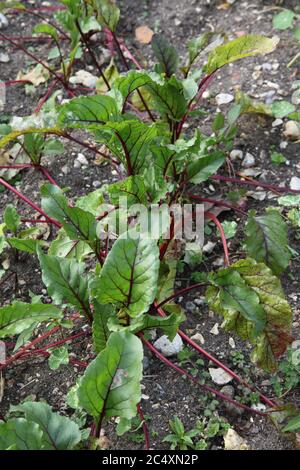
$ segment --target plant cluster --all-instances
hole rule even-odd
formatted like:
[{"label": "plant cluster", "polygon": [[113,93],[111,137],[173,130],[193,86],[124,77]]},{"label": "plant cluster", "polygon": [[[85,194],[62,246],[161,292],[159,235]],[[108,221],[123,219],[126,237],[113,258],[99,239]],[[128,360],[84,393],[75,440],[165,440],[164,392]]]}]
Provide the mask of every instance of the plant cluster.
[{"label": "plant cluster", "polygon": [[[37,59],[54,79],[33,115],[1,125],[0,149],[17,144],[18,154],[29,157],[30,163],[12,163],[5,171],[37,167],[49,181],[41,186],[41,208],[9,183],[9,172],[0,179],[0,183],[37,212],[42,219],[23,219],[11,205],[6,208],[1,229],[1,247],[38,256],[44,285],[53,302],[47,305],[36,298],[30,303],[17,300],[0,308],[0,339],[18,337],[14,351],[0,367],[4,369],[19,359],[41,356],[48,358],[52,369],[69,362],[85,369],[69,396],[78,415],[88,415],[89,431],[87,436],[85,419],[71,419],[53,412],[49,405],[41,402],[25,402],[11,408],[9,415],[0,422],[0,448],[5,449],[69,449],[101,446],[101,431],[104,420],[113,417],[118,419],[117,433],[121,435],[130,429],[132,420],[139,414],[148,448],[149,436],[140,405],[143,370],[143,347],[148,348],[156,357],[201,388],[250,412],[267,415],[238,402],[209,386],[161,354],[150,340],[147,331],[157,328],[172,341],[177,333],[190,346],[251,390],[251,385],[188,337],[180,328],[185,317],[175,298],[194,291],[197,295],[204,290],[208,306],[223,317],[223,328],[252,343],[252,359],[256,365],[272,372],[276,369],[278,360],[292,340],[290,333],[292,314],[278,277],[288,267],[291,257],[285,220],[277,209],[271,208],[261,215],[252,211],[247,215],[238,205],[227,200],[211,200],[193,193],[195,186],[210,180],[264,186],[271,190],[285,192],[286,188],[259,182],[245,181],[215,173],[226,163],[226,153],[234,138],[238,113],[233,109],[226,119],[219,113],[213,123],[213,134],[208,136],[186,127],[188,120],[199,115],[198,106],[204,92],[218,71],[228,64],[246,57],[273,52],[278,40],[250,34],[228,42],[210,33],[204,34],[188,43],[188,62],[180,65],[176,50],[163,36],[155,35],[151,44],[157,61],[153,71],[144,70],[133,56],[126,51],[116,32],[120,10],[110,0],[61,0],[64,10],[54,14],[59,26],[41,24],[33,31],[50,37],[54,44],[51,54],[59,60],[58,70]],[[231,264],[224,228],[213,211],[204,211],[204,218],[218,228],[224,253],[224,267],[208,274],[199,282],[174,292],[177,264],[181,256],[177,246],[174,211],[164,209],[192,202],[211,204],[246,214],[245,258]],[[43,155],[62,149],[59,138],[74,141],[101,155],[118,172],[119,180],[76,199],[59,186],[43,165]],[[86,50],[93,59],[106,88],[102,93],[82,95],[69,81],[76,57]],[[91,42],[92,33],[101,29],[112,52],[117,51],[126,71],[112,80],[102,69]],[[86,336],[93,340],[93,357],[89,364],[68,355],[66,346],[74,340]],[[54,237],[48,248],[36,235],[36,226],[23,230],[23,223],[48,224],[53,228]],[[189,446],[194,433],[186,433],[177,419],[173,427],[172,445]],[[139,222],[136,204],[156,209],[156,217],[145,229]],[[79,318],[84,318],[88,327],[66,336],[66,328],[75,327]],[[69,99],[57,105],[54,90],[60,84]],[[69,56],[65,57],[58,34],[67,35],[70,46]],[[59,331],[64,337],[45,346],[44,341]],[[259,392],[260,399],[270,408],[276,408],[277,404]],[[210,432],[204,424],[196,433],[204,439]],[[24,47],[0,33],[0,37],[30,54]],[[33,336],[41,324],[48,325],[39,336]],[[93,142],[89,143],[78,134],[78,130],[87,134]],[[10,2],[10,8],[24,8],[19,3]],[[149,237],[155,225],[157,238]],[[189,249],[183,238],[181,250]],[[126,197],[126,208],[121,202]]]}]

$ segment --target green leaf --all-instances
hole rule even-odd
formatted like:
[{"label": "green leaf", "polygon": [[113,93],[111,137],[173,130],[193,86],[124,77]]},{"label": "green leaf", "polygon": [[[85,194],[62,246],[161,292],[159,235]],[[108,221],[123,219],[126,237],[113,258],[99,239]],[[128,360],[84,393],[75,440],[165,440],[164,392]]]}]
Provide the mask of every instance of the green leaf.
[{"label": "green leaf", "polygon": [[105,349],[110,333],[108,326],[108,320],[115,315],[115,308],[111,305],[107,305],[99,304],[96,300],[94,303],[93,325],[92,324],[93,336],[93,343],[96,353],[98,353]]},{"label": "green leaf", "polygon": [[93,214],[78,207],[71,207],[68,205],[68,201],[61,189],[56,186],[47,183],[41,187],[42,201],[42,207],[46,213],[61,223],[67,234],[72,240],[82,240],[87,242],[96,253],[98,252],[99,244],[100,242],[97,235],[97,222]]},{"label": "green leaf", "polygon": [[55,240],[52,241],[48,251],[48,255],[55,256],[63,258],[74,258],[78,261],[82,261],[86,256],[92,252],[92,250],[88,244],[83,241],[73,240],[67,236],[64,229],[60,229]]},{"label": "green leaf", "polygon": [[112,97],[105,95],[96,95],[92,96],[82,96],[74,99],[60,107],[59,120],[60,125],[71,128],[84,128],[92,124],[103,124],[109,121],[115,120],[119,114],[116,102]]},{"label": "green leaf", "polygon": [[238,225],[235,221],[225,221],[221,223],[225,234],[226,239],[229,239],[234,237],[236,233]]},{"label": "green leaf", "polygon": [[227,309],[239,312],[245,319],[251,321],[254,325],[254,332],[255,336],[262,331],[266,322],[266,317],[264,309],[261,306],[259,297],[253,289],[247,285],[245,281],[237,271],[232,269],[223,269],[214,274],[210,275],[209,279],[211,283],[219,288],[219,298],[221,307]]},{"label": "green leaf", "polygon": [[91,318],[91,313],[89,303],[88,281],[84,274],[85,268],[85,263],[79,263],[73,259],[61,259],[63,258],[43,254],[40,249],[38,251],[38,256],[42,272],[42,279],[47,288],[49,296],[52,298],[55,303],[60,304],[64,302],[68,302],[85,315]]},{"label": "green leaf", "polygon": [[18,214],[17,210],[15,208],[12,204],[8,204],[5,209],[3,219],[7,229],[13,232],[14,233],[16,233],[21,222],[20,217]]},{"label": "green leaf", "polygon": [[100,303],[108,303],[115,304],[118,308],[122,308],[126,314],[135,317],[147,311],[154,300],[157,288],[157,282],[159,266],[159,252],[156,240],[145,238],[141,235],[133,231],[129,231],[122,234],[114,244],[102,268],[99,278],[95,280],[92,286],[94,295]]},{"label": "green leaf", "polygon": [[152,39],[151,46],[157,60],[158,60],[161,72],[165,73],[168,78],[177,72],[178,67],[179,59],[177,51],[175,47],[171,45],[167,39],[162,35],[155,34]]},{"label": "green leaf", "polygon": [[111,203],[115,205],[119,205],[119,199],[122,197],[126,197],[127,205],[129,207],[134,204],[147,204],[147,196],[143,178],[139,175],[135,175],[127,178],[116,183],[114,183],[108,186],[108,192]]},{"label": "green leaf", "polygon": [[248,288],[253,290],[258,296],[260,303],[260,307],[264,310],[266,318],[264,329],[257,335],[255,334],[253,321],[247,319],[233,306],[227,306],[223,307],[221,303],[220,289],[212,286],[207,289],[206,295],[206,299],[210,307],[224,317],[223,327],[228,331],[235,331],[242,339],[250,341],[255,347],[252,356],[252,360],[258,364],[258,366],[270,371],[276,370],[277,360],[285,351],[288,345],[292,340],[290,335],[292,316],[291,308],[285,298],[279,279],[273,275],[270,269],[262,263],[258,263],[254,260],[249,258],[235,263],[225,270],[228,272],[237,272],[243,280]]},{"label": "green leaf", "polygon": [[[112,87],[117,78],[118,78],[119,74],[118,70],[114,62],[113,58],[112,58],[109,65],[108,66],[104,71],[103,73],[109,86]],[[101,77],[97,80],[96,85],[96,89],[97,93],[107,93],[108,89],[107,85],[102,77]]]},{"label": "green leaf", "polygon": [[55,320],[62,318],[62,313],[58,308],[50,304],[30,304],[18,301],[14,301],[11,305],[0,308],[0,337],[3,338],[9,336],[13,336],[20,333],[25,329],[29,327],[34,323],[38,322],[39,323],[46,321]]},{"label": "green leaf", "polygon": [[12,445],[17,450],[42,450],[42,436],[43,434],[41,429],[36,423],[30,422],[22,418],[16,418],[14,419],[10,419],[6,422],[0,420],[0,450],[8,450]]},{"label": "green leaf", "polygon": [[11,237],[12,238],[7,238],[6,241],[14,248],[31,254],[35,254],[38,246],[42,244],[40,240],[26,239]]},{"label": "green leaf", "polygon": [[289,28],[292,26],[295,15],[295,13],[291,10],[287,9],[277,14],[273,17],[273,26],[275,29],[284,30]]},{"label": "green leaf", "polygon": [[173,313],[168,316],[163,318],[145,314],[136,318],[132,320],[128,327],[121,326],[117,320],[118,319],[111,318],[108,323],[110,331],[122,331],[125,329],[129,331],[134,334],[148,329],[153,329],[157,328],[161,329],[166,336],[167,336],[171,342],[175,337],[181,323],[185,320],[185,316],[180,313]]},{"label": "green leaf", "polygon": [[141,398],[141,389],[140,382],[142,378],[142,368],[143,350],[141,342],[137,337],[125,331],[112,333],[109,338],[106,348],[100,352],[88,367],[82,379],[78,392],[79,400],[80,404],[88,413],[96,418],[107,416],[107,417],[116,416],[129,419],[135,416],[137,411],[136,408]]},{"label": "green leaf", "polygon": [[293,32],[294,37],[298,40],[300,41],[300,26],[298,26]]},{"label": "green leaf", "polygon": [[52,370],[56,370],[62,365],[67,365],[69,362],[69,355],[67,347],[62,346],[51,351],[51,353],[48,359],[48,364],[50,369]]},{"label": "green leaf", "polygon": [[48,450],[71,450],[81,441],[81,434],[78,425],[73,421],[66,417],[52,411],[51,407],[48,404],[40,402],[25,402],[11,408],[12,411],[24,413],[26,420],[37,424],[42,431],[42,441],[43,449]]},{"label": "green leaf", "polygon": [[59,38],[57,31],[54,27],[49,24],[45,23],[41,23],[34,26],[33,31],[33,33],[37,34],[41,34],[48,35],[52,37],[56,43],[60,43]]},{"label": "green leaf", "polygon": [[97,14],[97,18],[100,24],[108,28],[112,31],[116,31],[115,30],[119,21],[120,11],[118,7],[110,0],[92,0],[92,3],[96,10]]},{"label": "green leaf", "polygon": [[224,154],[220,151],[216,151],[207,156],[203,156],[196,158],[192,162],[187,165],[187,171],[188,179],[195,184],[199,184],[205,181],[219,169],[223,164],[225,160]]},{"label": "green leaf", "polygon": [[274,51],[279,41],[278,37],[268,38],[258,35],[245,35],[217,47],[209,54],[208,61],[205,67],[207,75],[209,75],[225,65],[246,57],[257,55],[263,55]]},{"label": "green leaf", "polygon": [[157,134],[157,128],[155,124],[150,126],[143,123],[138,120],[127,120],[129,121],[117,122],[110,122],[103,126],[99,127],[95,134],[97,140],[105,144],[109,149],[126,167],[127,171],[130,175],[139,173],[147,164],[148,150],[150,143],[153,141]]},{"label": "green leaf", "polygon": [[44,143],[43,152],[46,155],[52,156],[53,155],[58,155],[62,154],[65,150],[65,148],[64,146],[59,140],[55,139],[49,139]]},{"label": "green leaf", "polygon": [[286,162],[286,159],[283,154],[275,151],[273,151],[270,156],[272,163],[277,164],[279,164],[278,165]]},{"label": "green leaf", "polygon": [[123,98],[123,102],[126,102],[131,93],[135,92],[134,91],[152,81],[151,77],[143,71],[131,70],[125,75],[120,76],[115,80],[113,88],[119,92],[120,92]]},{"label": "green leaf", "polygon": [[155,107],[161,114],[166,115],[171,119],[175,121],[179,121],[183,117],[187,111],[187,102],[184,96],[184,90],[182,85],[173,76],[170,80],[163,85],[161,85],[155,82],[150,83],[145,87],[150,93],[155,103]]},{"label": "green leaf", "polygon": [[295,207],[300,206],[300,195],[284,195],[286,196],[282,196],[277,199],[278,204],[282,206],[293,207]]},{"label": "green leaf", "polygon": [[294,432],[300,429],[300,416],[298,415],[289,421],[287,425],[281,430],[284,432]]},{"label": "green leaf", "polygon": [[201,52],[208,44],[210,40],[214,35],[214,33],[208,32],[207,33],[199,34],[201,35],[195,38],[194,38],[188,42],[189,62],[189,67],[192,65],[197,58]]},{"label": "green leaf", "polygon": [[287,230],[287,226],[279,212],[276,210],[270,210],[265,214],[257,217],[254,212],[249,213],[249,217],[246,226],[246,250],[249,256],[260,262],[261,261],[271,268],[275,274],[279,274],[284,271],[287,267],[291,258],[290,251],[288,247]]},{"label": "green leaf", "polygon": [[272,110],[274,117],[279,118],[283,118],[295,111],[296,107],[288,101],[283,100],[281,101],[277,101],[272,104]]}]

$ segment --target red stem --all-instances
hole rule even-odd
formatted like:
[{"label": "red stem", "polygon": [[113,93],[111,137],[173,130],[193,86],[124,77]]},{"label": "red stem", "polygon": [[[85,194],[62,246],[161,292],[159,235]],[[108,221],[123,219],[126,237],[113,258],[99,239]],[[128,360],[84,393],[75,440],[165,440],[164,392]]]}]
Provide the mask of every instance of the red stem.
[{"label": "red stem", "polygon": [[62,328],[59,326],[57,326],[36,338],[32,341],[19,350],[17,353],[12,356],[9,357],[5,362],[0,364],[0,371],[6,367],[20,357],[27,351],[37,344],[44,340],[46,338]]},{"label": "red stem", "polygon": [[199,84],[198,89],[198,95],[194,103],[194,98],[191,100],[188,106],[188,111],[186,112],[178,126],[176,136],[178,139],[182,131],[183,126],[185,123],[191,111],[193,111],[198,104],[203,95],[204,92],[208,87],[214,75],[215,74],[211,74],[204,77]]},{"label": "red stem", "polygon": [[177,372],[181,375],[188,378],[192,381],[197,384],[206,391],[211,393],[224,400],[232,404],[237,407],[241,408],[258,415],[266,417],[267,413],[261,412],[241,403],[237,401],[217,390],[207,385],[200,383],[199,379],[193,376],[186,371],[180,368],[180,367],[173,363],[159,352],[149,341],[144,338],[143,334],[139,333],[138,335],[147,348],[151,350],[151,352],[155,355],[166,364]]},{"label": "red stem", "polygon": [[222,241],[224,253],[224,261],[226,266],[228,266],[230,265],[229,254],[225,233],[223,228],[217,217],[213,214],[209,212],[205,212],[205,218],[208,218],[214,222],[218,229],[220,233]]},{"label": "red stem", "polygon": [[4,82],[4,85],[2,82],[2,85],[8,86],[22,84],[30,84],[32,83],[28,80],[11,80]]},{"label": "red stem", "polygon": [[[178,334],[182,337],[182,339],[208,360],[212,362],[216,365],[222,369],[236,380],[252,391],[255,389],[251,386],[233,371],[205,350],[201,348],[198,344],[188,337],[182,330],[178,330]],[[275,408],[276,404],[270,400],[259,391],[260,397],[267,405]],[[160,308],[158,308],[157,302],[153,302],[157,310],[158,315],[162,317],[166,317],[165,312]]]},{"label": "red stem", "polygon": [[0,165],[0,169],[24,169],[31,168],[34,166],[31,164],[16,164],[14,165]]},{"label": "red stem", "polygon": [[145,450],[149,450],[150,448],[150,440],[149,431],[146,422],[145,418],[142,411],[141,404],[138,404],[137,406],[137,410],[139,415],[142,422],[142,428],[144,433],[145,439]]},{"label": "red stem", "polygon": [[233,210],[242,214],[243,215],[247,215],[247,213],[243,210],[240,208],[236,206],[225,202],[221,200],[211,199],[213,198],[207,198],[191,194],[187,194],[187,196],[191,199],[198,200],[196,201],[211,203],[217,206],[224,207]]},{"label": "red stem", "polygon": [[48,179],[50,183],[56,186],[59,186],[55,180],[52,177],[49,173],[47,169],[43,166],[41,165],[37,165],[38,170]]},{"label": "red stem", "polygon": [[5,181],[4,179],[0,178],[0,184],[1,184],[8,189],[18,196],[21,199],[42,215],[51,223],[56,226],[56,227],[61,228],[61,224],[57,221],[53,219],[49,216],[38,206],[21,193],[15,188]]},{"label": "red stem", "polygon": [[46,94],[41,98],[37,107],[34,112],[34,113],[38,113],[42,108],[43,106],[46,102],[50,96],[54,89],[57,83],[57,80],[54,80],[49,87]]},{"label": "red stem", "polygon": [[248,179],[247,180],[243,180],[238,178],[228,177],[220,175],[215,175],[210,177],[210,179],[217,181],[221,181],[235,183],[241,185],[251,185],[257,187],[261,187],[271,191],[280,193],[282,192],[289,193],[293,193],[300,194],[300,190],[294,190],[289,188],[285,186],[282,187],[270,184],[252,180]]}]

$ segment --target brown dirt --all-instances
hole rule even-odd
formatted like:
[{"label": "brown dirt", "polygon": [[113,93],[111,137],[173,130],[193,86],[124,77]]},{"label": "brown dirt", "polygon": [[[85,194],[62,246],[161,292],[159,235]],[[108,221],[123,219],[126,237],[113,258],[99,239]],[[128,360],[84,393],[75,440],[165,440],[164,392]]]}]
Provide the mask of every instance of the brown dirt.
[{"label": "brown dirt", "polygon": [[[240,31],[272,35],[272,11],[264,12],[275,2],[256,0],[250,2],[238,1],[227,11],[216,9],[222,1],[196,0],[173,0],[170,8],[170,0],[125,0],[119,2],[122,13],[120,31],[140,59],[152,64],[153,60],[150,46],[142,46],[133,39],[136,26],[147,25],[155,31],[162,32],[174,42],[182,58],[186,55],[185,43],[192,37],[207,30],[226,31],[232,39]],[[144,413],[150,416],[149,426],[152,432],[152,447],[158,449],[168,448],[161,440],[168,432],[168,421],[175,415],[179,415],[188,430],[203,416],[203,411],[212,398],[203,406],[203,391],[177,375],[149,356],[149,364],[143,380],[145,398],[142,403]],[[210,97],[205,104],[207,109],[215,112],[215,96],[218,92],[231,93],[238,87],[258,98],[271,89],[268,82],[278,83],[277,97],[290,97],[291,84],[299,74],[299,69],[287,70],[286,65],[299,48],[288,32],[279,32],[282,44],[272,56],[246,60],[228,67],[217,76],[210,89]],[[10,404],[14,404],[29,395],[35,395],[36,399],[46,399],[56,410],[71,413],[65,404],[65,394],[81,372],[77,367],[63,366],[57,371],[50,371],[44,360],[38,359],[31,362],[22,361],[5,372],[5,393],[0,408],[0,413],[6,412]],[[263,177],[268,181],[288,184],[292,175],[299,175],[299,145],[288,144],[283,153],[289,161],[289,165],[275,166],[270,161],[269,155],[271,145],[279,151],[279,145],[282,140],[281,127],[272,128],[270,120],[245,117],[240,122],[235,147],[252,153],[256,157],[257,165],[263,172]],[[112,181],[108,167],[95,165],[93,154],[67,143],[65,155],[48,161],[49,170],[62,187],[70,187],[70,196],[75,197],[93,189],[93,181],[103,182]],[[248,442],[252,449],[293,449],[293,443],[286,437],[278,433],[268,421],[245,413],[239,417],[230,415],[221,402],[218,408],[219,415],[225,417]],[[203,305],[198,313],[187,310],[188,319],[185,326],[191,332],[199,331],[204,335],[206,349],[235,369],[230,354],[232,350],[228,343],[230,335],[234,338],[236,349],[242,351],[248,365],[249,347],[234,336],[221,331],[216,337],[209,332],[215,323],[221,323],[217,316],[212,317],[208,314],[207,307]],[[19,285],[15,289],[11,278],[1,286],[1,301],[6,302],[15,297],[28,300],[29,296],[28,289],[48,300],[41,281],[38,265],[34,258],[22,253],[18,262],[11,262],[10,270],[18,273]],[[9,88],[7,104],[3,114],[12,115],[25,115],[35,108],[39,99],[45,92],[45,87],[40,87],[34,97],[25,96],[24,87]],[[300,261],[298,256],[282,279],[285,291],[294,309],[294,337],[299,339],[299,275]],[[30,64],[24,54],[0,43],[0,50],[7,50],[12,60],[7,64],[1,65],[0,80],[14,79],[20,69],[25,68]],[[17,187],[34,201],[39,201],[39,186],[42,181],[41,175],[30,170],[22,174]],[[105,428],[112,448],[127,449],[143,448],[143,443],[132,442],[132,434],[117,439],[114,432],[114,425],[111,421]],[[29,34],[35,21],[21,15],[8,15],[10,26],[6,33],[12,35]],[[0,193],[0,213],[8,202],[14,202],[22,214],[29,214],[30,210],[10,193],[6,191]],[[246,374],[257,384],[270,377],[249,365],[239,372]],[[91,164],[84,170],[75,169],[73,165],[78,152],[83,152]],[[258,77],[253,78],[254,67],[267,62],[273,64],[279,63],[280,67],[271,71],[259,71]],[[242,252],[239,234],[228,244],[232,253]],[[40,57],[44,57],[49,46],[28,43]],[[199,266],[199,270],[209,270],[212,262],[221,254],[221,249],[217,250],[206,265]],[[294,391],[285,397],[285,401],[299,403],[299,391]],[[260,212],[267,203],[249,199],[248,203]],[[291,235],[291,247],[300,252],[300,243]],[[178,283],[185,285],[188,272],[178,275]],[[214,184],[215,192],[226,192],[227,186]],[[212,443],[214,449],[222,447],[222,438],[217,438]],[[262,388],[267,395],[274,393],[271,386],[267,385]],[[286,7],[296,7],[298,0],[284,2]],[[232,213],[225,213],[220,218],[237,219]],[[85,359],[86,349],[79,346],[80,358]],[[70,174],[64,174],[61,169],[67,164],[70,169]],[[208,129],[209,119],[201,124],[202,129]],[[200,375],[208,368],[206,363],[200,370]],[[76,67],[83,68],[82,62]],[[240,390],[235,386],[236,394]],[[189,297],[186,302],[194,299]]]}]

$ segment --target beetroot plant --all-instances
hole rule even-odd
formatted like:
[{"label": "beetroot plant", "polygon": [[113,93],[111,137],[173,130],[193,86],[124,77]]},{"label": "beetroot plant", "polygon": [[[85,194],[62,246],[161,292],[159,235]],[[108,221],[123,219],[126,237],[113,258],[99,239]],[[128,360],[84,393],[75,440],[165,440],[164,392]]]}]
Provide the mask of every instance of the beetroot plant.
[{"label": "beetroot plant", "polygon": [[[223,327],[253,344],[252,359],[256,365],[270,372],[276,369],[278,360],[292,340],[290,333],[292,313],[277,276],[287,268],[291,258],[285,222],[279,211],[273,208],[261,214],[249,213],[229,199],[208,199],[201,191],[207,180],[256,186],[285,193],[286,188],[216,173],[227,162],[226,153],[235,135],[237,114],[233,108],[226,118],[219,113],[213,122],[214,134],[206,136],[197,129],[201,98],[217,72],[229,63],[254,55],[271,53],[276,46],[277,40],[251,34],[226,42],[212,34],[203,34],[188,44],[189,60],[181,65],[175,48],[162,36],[155,34],[152,44],[157,63],[152,71],[142,69],[137,60],[125,50],[116,33],[120,10],[108,0],[64,0],[67,11],[56,13],[56,18],[72,38],[72,59],[81,42],[96,61],[87,33],[97,25],[101,27],[112,50],[118,52],[125,71],[107,85],[107,92],[74,97],[59,105],[43,106],[34,114],[23,119],[19,126],[13,121],[3,128],[0,149],[17,143],[28,155],[33,165],[41,169],[41,157],[54,135],[56,145],[62,138],[78,143],[101,155],[117,173],[120,180],[75,199],[56,183],[47,171],[43,174],[48,180],[41,188],[41,207],[36,204],[2,177],[0,183],[33,208],[53,230],[53,238],[48,249],[29,231],[20,235],[21,217],[10,208],[6,210],[3,229],[3,241],[18,250],[36,254],[40,263],[42,279],[53,302],[47,305],[36,299],[31,303],[16,301],[0,308],[0,338],[5,339],[20,335],[14,351],[0,366],[1,371],[19,359],[41,356],[47,358],[56,350],[83,336],[92,337],[93,355],[89,364],[70,356],[69,361],[85,370],[72,391],[73,407],[88,414],[91,425],[89,440],[78,424],[54,412],[44,403],[26,402],[11,408],[9,416],[0,422],[0,446],[4,449],[68,449],[86,446],[96,449],[104,421],[112,417],[118,418],[118,434],[126,432],[137,413],[142,418],[147,448],[149,436],[140,405],[143,370],[143,347],[148,348],[157,358],[202,389],[251,412],[265,416],[276,404],[196,343],[179,327],[186,317],[175,299],[191,292],[204,294],[209,307],[223,317]],[[256,391],[269,410],[265,412],[252,409],[206,384],[167,358],[153,345],[148,331],[158,328],[171,341],[178,335],[197,352],[224,370],[244,386]],[[211,272],[198,282],[174,292],[177,264],[183,252],[191,250],[190,242],[201,249],[201,233],[196,231],[192,240],[179,233],[178,223],[183,220],[193,228],[199,222],[208,221],[217,227],[224,252],[224,265],[218,271]],[[245,258],[231,263],[224,230],[214,208],[229,209],[246,216]],[[71,58],[67,63],[61,57],[60,81],[67,87]],[[42,26],[34,30],[51,36],[61,56],[55,30]],[[63,337],[46,344],[45,340],[60,331]],[[64,363],[66,351],[60,349],[55,358]],[[39,336],[34,337],[36,328],[43,323],[47,326]],[[71,335],[65,334],[70,325],[77,331]],[[76,326],[84,318],[88,327]],[[203,203],[210,203],[209,211]]]}]

